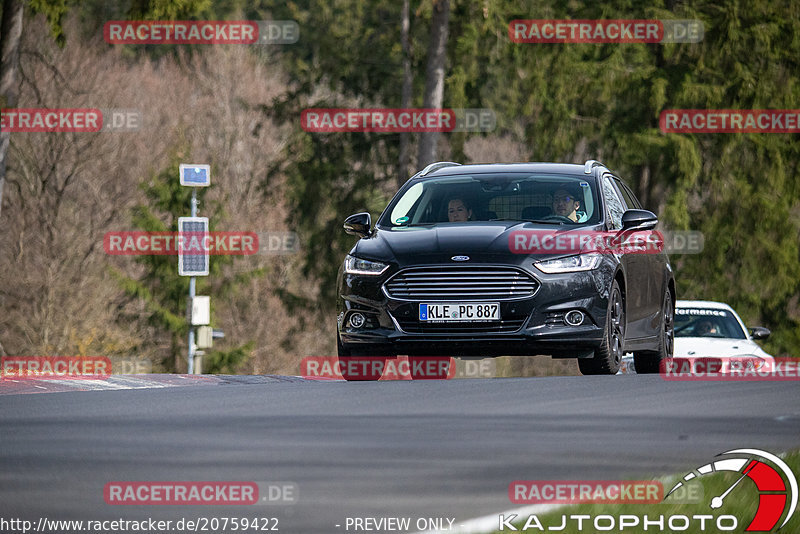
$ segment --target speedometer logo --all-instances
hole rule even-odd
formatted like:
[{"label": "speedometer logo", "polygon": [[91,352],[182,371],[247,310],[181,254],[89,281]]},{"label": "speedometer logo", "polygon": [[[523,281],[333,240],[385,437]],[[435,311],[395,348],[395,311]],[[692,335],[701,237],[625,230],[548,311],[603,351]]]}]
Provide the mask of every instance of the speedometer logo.
[{"label": "speedometer logo", "polygon": [[709,507],[715,510],[724,506],[726,498],[734,491],[743,491],[744,479],[748,479],[754,483],[757,490],[758,500],[758,508],[753,519],[745,530],[749,532],[757,532],[772,531],[783,517],[782,521],[776,530],[782,528],[789,520],[796,510],[798,498],[798,486],[796,478],[788,465],[776,456],[766,451],[755,449],[734,449],[716,456],[737,456],[721,459],[699,467],[683,476],[681,481],[672,488],[665,498],[691,480],[721,472],[732,472],[741,474],[736,481],[722,493],[711,498]]}]

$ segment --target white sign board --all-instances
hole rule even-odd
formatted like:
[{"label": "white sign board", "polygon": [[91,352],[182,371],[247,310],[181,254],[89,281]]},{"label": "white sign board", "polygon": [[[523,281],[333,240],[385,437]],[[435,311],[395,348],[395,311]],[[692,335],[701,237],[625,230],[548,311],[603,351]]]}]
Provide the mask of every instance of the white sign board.
[{"label": "white sign board", "polygon": [[191,324],[196,326],[201,325],[210,325],[210,296],[195,296],[192,300]]}]

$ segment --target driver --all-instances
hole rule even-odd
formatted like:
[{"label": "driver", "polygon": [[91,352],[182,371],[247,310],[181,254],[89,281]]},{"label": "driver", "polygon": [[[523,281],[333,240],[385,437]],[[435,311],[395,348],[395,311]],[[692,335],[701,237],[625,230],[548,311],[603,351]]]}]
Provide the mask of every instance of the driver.
[{"label": "driver", "polygon": [[695,328],[695,332],[698,337],[702,337],[717,334],[718,332],[717,326],[709,320],[703,320],[698,322]]},{"label": "driver", "polygon": [[471,208],[463,198],[454,198],[448,202],[448,214],[449,222],[464,222],[470,220],[473,213]]},{"label": "driver", "polygon": [[560,187],[554,191],[553,196],[552,208],[554,215],[556,215],[568,218],[574,222],[578,221],[577,211],[580,207],[580,202],[575,194],[567,188],[563,187]]}]

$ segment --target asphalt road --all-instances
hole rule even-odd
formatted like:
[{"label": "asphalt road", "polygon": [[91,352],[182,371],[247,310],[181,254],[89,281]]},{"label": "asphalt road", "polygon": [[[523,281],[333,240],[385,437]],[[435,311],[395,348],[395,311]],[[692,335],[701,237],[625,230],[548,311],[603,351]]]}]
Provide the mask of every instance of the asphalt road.
[{"label": "asphalt road", "polygon": [[[467,519],[517,507],[508,500],[508,484],[516,479],[615,479],[645,477],[683,471],[732,448],[753,447],[778,452],[800,447],[799,382],[743,383],[667,382],[657,376],[607,376],[357,383],[265,379],[250,385],[246,379],[215,386],[109,391],[90,391],[0,396],[0,517],[98,520],[107,519],[261,517],[277,517],[280,533],[346,533],[346,517],[395,516],[417,518],[455,518],[454,526]],[[293,482],[299,491],[296,504],[237,506],[123,506],[104,503],[104,484],[114,481],[224,481]]]}]

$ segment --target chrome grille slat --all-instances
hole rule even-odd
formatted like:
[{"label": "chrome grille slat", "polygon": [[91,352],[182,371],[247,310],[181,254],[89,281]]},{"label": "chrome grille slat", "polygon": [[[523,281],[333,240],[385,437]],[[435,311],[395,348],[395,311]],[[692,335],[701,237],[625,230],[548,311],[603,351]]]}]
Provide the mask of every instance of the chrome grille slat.
[{"label": "chrome grille slat", "polygon": [[475,276],[453,275],[443,275],[439,277],[430,276],[422,277],[402,277],[402,283],[414,283],[437,282],[443,280],[441,279],[455,281],[488,281],[508,283],[509,282],[529,282],[532,280],[521,277],[503,277],[499,276],[483,277]]},{"label": "chrome grille slat", "polygon": [[[534,286],[534,282],[524,281],[484,281],[469,279],[471,281],[436,281],[416,282],[412,286],[419,287],[425,286],[460,285],[479,285],[494,286],[498,285],[503,286]],[[389,285],[396,286],[401,286],[399,285],[410,286],[412,284],[407,282],[396,282]]]},{"label": "chrome grille slat", "polygon": [[507,298],[515,298],[524,297],[528,293],[469,293],[462,292],[458,293],[427,293],[401,294],[395,295],[395,298],[406,298],[410,300],[435,299],[448,299],[452,300],[461,297],[461,300],[477,301],[490,300],[495,300]]},{"label": "chrome grille slat", "polygon": [[413,272],[408,270],[403,273],[404,275],[409,277],[420,276],[443,275],[468,275],[480,272],[481,275],[496,275],[503,276],[514,275],[524,277],[525,275],[521,272],[510,270],[482,270],[466,266],[461,269],[444,270],[438,271],[432,268],[431,269],[423,268],[414,268],[421,270],[417,272]]},{"label": "chrome grille slat", "polygon": [[538,287],[538,282],[528,274],[515,268],[467,266],[439,270],[435,268],[425,267],[410,268],[399,272],[384,284],[384,290],[390,297],[408,300],[437,299],[449,299],[453,300],[468,299],[472,301],[514,299],[532,296]]},{"label": "chrome grille slat", "polygon": [[404,290],[400,289],[392,289],[392,294],[402,294],[402,293],[414,295],[428,295],[432,293],[440,293],[444,295],[502,295],[517,294],[524,295],[532,292],[528,289],[510,290],[499,291],[477,288],[464,289],[458,288],[449,289],[435,288],[430,288],[414,287],[416,288]]}]

